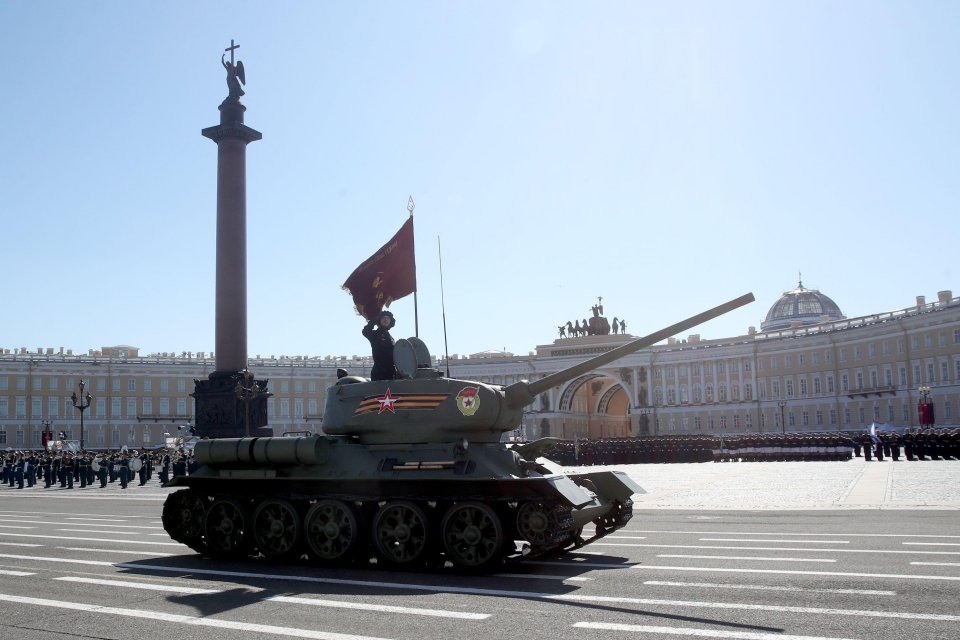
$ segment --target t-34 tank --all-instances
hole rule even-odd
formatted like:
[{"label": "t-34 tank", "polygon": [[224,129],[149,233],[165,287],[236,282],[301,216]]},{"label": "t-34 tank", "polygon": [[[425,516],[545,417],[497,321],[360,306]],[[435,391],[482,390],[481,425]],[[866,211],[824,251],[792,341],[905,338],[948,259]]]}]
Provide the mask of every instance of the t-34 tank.
[{"label": "t-34 tank", "polygon": [[510,558],[552,555],[588,543],[625,525],[632,516],[632,494],[644,491],[624,473],[613,471],[565,474],[554,464],[536,457],[553,438],[514,447],[501,443],[502,433],[514,430],[537,394],[754,300],[751,293],[541,379],[502,386],[449,378],[433,368],[424,344],[417,339],[399,340],[394,354],[404,377],[380,382],[346,375],[328,390],[322,436],[272,437],[204,440],[196,444],[194,453],[201,466],[193,475],[177,477],[166,486],[187,487],[169,495],[163,509],[163,525],[172,538],[207,556],[240,556],[313,560],[321,564],[366,563],[375,558],[380,566],[413,567],[449,562],[460,568],[488,569]]}]

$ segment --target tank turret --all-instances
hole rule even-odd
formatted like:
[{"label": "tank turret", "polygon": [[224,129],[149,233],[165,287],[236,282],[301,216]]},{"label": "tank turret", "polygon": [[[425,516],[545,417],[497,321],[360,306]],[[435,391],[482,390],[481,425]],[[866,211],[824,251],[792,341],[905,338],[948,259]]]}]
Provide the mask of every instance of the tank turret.
[{"label": "tank turret", "polygon": [[395,360],[403,378],[373,382],[357,376],[342,377],[328,392],[323,424],[324,433],[335,436],[349,436],[364,444],[427,443],[446,442],[464,439],[470,442],[497,442],[502,433],[516,429],[520,423],[524,408],[532,403],[538,394],[611,362],[753,301],[753,293],[735,299],[646,336],[638,338],[604,353],[535,381],[521,381],[505,386],[444,377],[432,365],[432,360],[424,344],[417,338],[399,340],[395,348]]}]

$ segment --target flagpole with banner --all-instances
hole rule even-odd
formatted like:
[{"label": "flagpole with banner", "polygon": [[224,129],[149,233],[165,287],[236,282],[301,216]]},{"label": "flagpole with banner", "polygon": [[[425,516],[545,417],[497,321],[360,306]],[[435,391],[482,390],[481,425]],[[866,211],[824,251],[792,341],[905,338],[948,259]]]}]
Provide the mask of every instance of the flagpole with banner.
[{"label": "flagpole with banner", "polygon": [[412,214],[391,239],[353,271],[341,287],[352,296],[356,312],[368,321],[373,319],[385,308],[390,306],[392,302],[412,293],[416,293],[416,274],[412,203],[412,197],[408,206]]},{"label": "flagpole with banner", "polygon": [[[413,289],[414,303],[415,336],[419,338],[418,317],[418,308],[416,280],[415,252],[411,252],[411,258],[413,263],[414,281],[414,291]],[[411,194],[408,199],[407,209],[409,213],[409,217],[412,226],[413,214],[415,207],[415,205]]]}]

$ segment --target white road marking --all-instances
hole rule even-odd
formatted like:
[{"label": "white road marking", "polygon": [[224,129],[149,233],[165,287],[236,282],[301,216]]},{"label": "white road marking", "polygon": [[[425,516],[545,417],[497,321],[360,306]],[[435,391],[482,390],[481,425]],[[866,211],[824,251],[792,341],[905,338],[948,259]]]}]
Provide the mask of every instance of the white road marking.
[{"label": "white road marking", "polygon": [[626,624],[579,622],[572,627],[608,631],[619,631],[641,633],[650,633],[707,638],[716,638],[730,640],[849,640],[849,639],[830,637],[787,635],[778,633],[715,630]]},{"label": "white road marking", "polygon": [[905,541],[900,544],[907,545],[912,545],[935,546],[960,546],[960,543],[950,543],[928,542],[911,542]]},{"label": "white road marking", "polygon": [[121,587],[158,591],[188,594],[208,594],[221,593],[225,590],[213,589],[203,589],[136,582],[76,577],[59,577],[53,579],[58,581]]},{"label": "white road marking", "polygon": [[27,526],[5,525],[0,525],[0,528],[5,529],[20,529],[31,530],[36,528],[37,527],[31,526]]},{"label": "white road marking", "polygon": [[716,535],[727,536],[731,535],[758,536],[793,536],[826,537],[883,537],[906,538],[937,538],[960,539],[960,535],[911,534],[883,534],[861,533],[813,533],[791,532],[763,532],[741,531],[699,531],[678,530],[674,531],[664,530],[620,530],[621,533],[669,534]]},{"label": "white road marking", "polygon": [[185,547],[185,545],[171,542],[169,543],[150,541],[132,540],[121,540],[98,538],[90,538],[63,536],[58,536],[31,534],[4,533],[5,536],[18,537],[28,537],[34,539],[74,540],[79,541],[109,542],[125,544],[136,544],[162,546],[172,546]]},{"label": "white road marking", "polygon": [[0,570],[0,575],[14,576],[21,577],[36,575],[35,573],[29,572],[16,571],[8,570]]},{"label": "white road marking", "polygon": [[736,584],[689,582],[659,581],[643,581],[644,585],[710,588],[718,588],[738,590],[752,590],[794,592],[827,593],[861,595],[873,595],[892,596],[896,595],[896,591],[875,590],[811,588],[764,585]]},{"label": "white road marking", "polygon": [[525,574],[521,573],[517,574],[511,573],[498,573],[492,575],[495,577],[529,579],[549,580],[572,581],[590,581],[594,578],[580,577],[575,577],[559,575],[533,574]]},{"label": "white road marking", "polygon": [[834,615],[864,617],[918,620],[949,621],[953,622],[960,621],[960,615],[868,610],[845,609],[742,603],[671,600],[616,597],[582,596],[572,595],[557,596],[557,599],[596,602],[621,603],[649,606],[684,607],[715,609],[745,610],[796,613],[818,615]]},{"label": "white road marking", "polygon": [[270,601],[318,606],[390,613],[428,616],[472,620],[481,620],[489,618],[491,614],[483,614],[451,611],[431,609],[390,606],[359,602],[350,602],[287,596],[276,596],[265,599]]},{"label": "white road marking", "polygon": [[960,563],[944,563],[922,562],[911,562],[910,565],[933,566],[960,567]]},{"label": "white road marking", "polygon": [[610,543],[600,541],[591,543],[592,546],[624,547],[655,548],[696,549],[707,550],[740,550],[763,551],[791,551],[829,553],[876,554],[940,555],[960,556],[960,552],[946,551],[883,550],[842,549],[822,548],[815,549],[809,548],[765,547],[737,546],[693,545],[654,544],[640,543]]},{"label": "white road marking", "polygon": [[59,549],[84,552],[104,553],[127,554],[144,555],[146,554],[152,557],[158,556],[162,556],[164,557],[177,555],[178,554],[163,553],[151,551],[139,550],[123,550],[101,549],[87,548],[65,547],[55,547]]},{"label": "white road marking", "polygon": [[[849,540],[832,540],[828,541],[808,540],[780,539],[760,539],[738,538],[700,538],[699,541],[714,541],[737,542],[777,543],[819,544],[850,544]],[[905,544],[913,544],[911,543],[902,543]]]},{"label": "white road marking", "polygon": [[848,577],[888,578],[895,579],[928,580],[960,581],[960,576],[944,576],[901,574],[882,574],[851,572],[817,571],[788,570],[784,569],[757,569],[735,568],[691,567],[650,565],[632,565],[631,569],[653,570],[712,572],[745,573],[754,573],[788,575],[842,576]]},{"label": "white road marking", "polygon": [[768,557],[731,556],[695,555],[663,554],[659,554],[655,557],[662,558],[680,558],[703,559],[738,560],[768,561],[789,562],[812,562],[835,563],[837,559],[818,559],[796,558]]},{"label": "white road marking", "polygon": [[238,622],[209,617],[198,617],[145,610],[111,607],[28,597],[0,594],[0,601],[39,606],[49,609],[63,609],[94,613],[98,615],[113,615],[138,618],[160,622],[177,623],[197,626],[236,630],[262,634],[306,638],[317,640],[380,640],[371,637],[268,625]]},{"label": "white road marking", "polygon": [[57,528],[53,531],[85,533],[94,534],[112,534],[143,535],[143,532],[123,531],[102,531],[98,530],[76,529]]},{"label": "white road marking", "polygon": [[4,542],[0,542],[0,546],[5,546],[28,547],[39,547],[44,546],[40,544],[22,543]]},{"label": "white road marking", "polygon": [[96,521],[97,522],[115,522],[113,521],[122,522],[126,522],[126,519],[102,518],[78,517],[67,517],[66,520]]},{"label": "white road marking", "polygon": [[[161,527],[138,525],[108,524],[103,523],[91,524],[86,524],[79,522],[51,522],[32,520],[26,520],[5,518],[3,522],[17,522],[35,524],[41,524],[45,526],[95,526],[125,529],[145,529],[154,530],[161,529]],[[65,518],[68,520],[71,518]]]}]

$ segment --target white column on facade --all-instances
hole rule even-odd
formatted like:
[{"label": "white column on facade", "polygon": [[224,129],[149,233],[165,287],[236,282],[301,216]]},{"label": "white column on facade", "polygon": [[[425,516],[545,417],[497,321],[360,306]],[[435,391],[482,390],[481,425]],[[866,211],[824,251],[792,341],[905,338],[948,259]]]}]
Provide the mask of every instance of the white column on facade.
[{"label": "white column on facade", "polygon": [[631,404],[634,408],[639,406],[639,382],[638,367],[633,365],[632,370],[632,383],[633,387],[632,392]]}]

